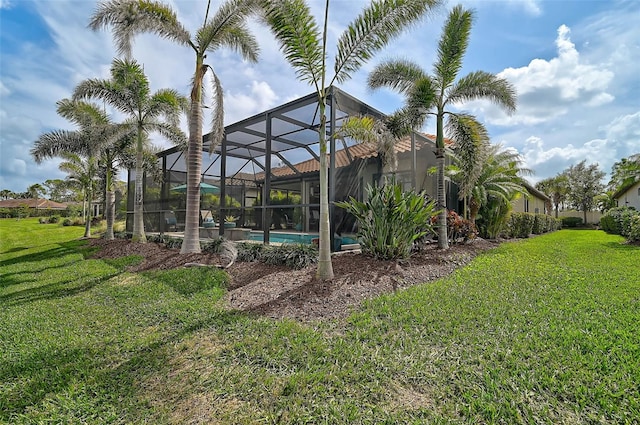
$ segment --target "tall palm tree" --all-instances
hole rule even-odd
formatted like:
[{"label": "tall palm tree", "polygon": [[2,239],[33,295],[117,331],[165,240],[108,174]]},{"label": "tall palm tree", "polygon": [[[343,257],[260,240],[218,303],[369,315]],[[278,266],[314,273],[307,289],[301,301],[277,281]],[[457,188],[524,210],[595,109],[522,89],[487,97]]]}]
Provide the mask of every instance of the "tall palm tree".
[{"label": "tall palm tree", "polygon": [[[121,130],[110,122],[108,116],[98,105],[82,101],[74,101],[67,98],[57,102],[57,113],[75,124],[79,129],[74,131],[66,130],[57,130],[41,135],[30,152],[38,164],[45,159],[54,157],[69,153],[73,153],[85,158],[87,163],[87,170],[92,173],[97,172],[97,162],[99,157],[109,145],[121,135]],[[90,214],[86,221],[85,232],[85,237],[90,237],[90,223],[91,219]],[[90,202],[93,198],[93,187],[89,186],[87,195]],[[89,179],[94,179],[95,175],[91,175]]]},{"label": "tall palm tree", "polygon": [[73,95],[73,99],[84,99],[93,98],[102,100],[129,117],[121,125],[123,130],[136,135],[135,189],[134,198],[134,220],[132,242],[146,242],[146,235],[144,230],[143,179],[143,161],[145,145],[148,140],[148,133],[157,132],[175,144],[186,145],[186,138],[178,126],[180,114],[187,108],[187,100],[172,89],[163,89],[151,94],[148,80],[142,67],[136,61],[115,59],[112,64],[110,72],[112,78],[108,80],[91,79],[81,82],[76,88]]},{"label": "tall palm tree", "polygon": [[445,23],[442,35],[439,41],[436,61],[433,68],[434,76],[429,75],[416,64],[407,60],[390,60],[376,66],[368,78],[368,85],[372,88],[388,87],[405,95],[405,104],[403,110],[411,127],[418,128],[422,126],[429,115],[434,115],[436,120],[437,194],[438,207],[441,211],[438,226],[438,244],[440,249],[448,249],[446,218],[445,169],[444,116],[448,117],[447,127],[458,132],[467,133],[471,130],[464,127],[472,122],[471,116],[464,114],[457,114],[448,110],[449,105],[478,99],[487,99],[504,108],[509,113],[514,112],[516,107],[516,96],[514,87],[507,81],[485,71],[476,71],[458,79],[458,74],[462,67],[462,61],[467,49],[474,14],[460,6],[455,6],[451,11]]},{"label": "tall palm tree", "polygon": [[267,23],[277,38],[286,59],[295,70],[299,79],[313,86],[318,96],[320,124],[318,132],[319,136],[320,166],[320,198],[319,261],[316,275],[319,280],[330,280],[334,276],[330,253],[330,234],[328,196],[328,180],[326,130],[326,103],[330,87],[334,84],[346,81],[369,59],[392,39],[410,25],[418,21],[426,12],[440,4],[440,0],[375,0],[348,26],[339,39],[334,64],[334,73],[332,77],[327,75],[327,36],[329,5],[330,1],[326,0],[323,30],[319,28],[305,0],[262,0],[262,5]]},{"label": "tall palm tree", "polygon": [[212,152],[222,140],[224,128],[223,94],[221,84],[212,66],[205,63],[206,54],[223,47],[227,47],[237,51],[247,60],[256,61],[258,49],[257,41],[249,31],[245,23],[247,17],[256,11],[255,0],[226,0],[213,16],[209,18],[209,1],[203,24],[193,35],[179,22],[176,13],[168,6],[151,0],[112,0],[101,3],[92,17],[89,26],[95,30],[111,26],[118,52],[127,56],[131,55],[133,37],[140,33],[149,32],[191,48],[195,53],[195,65],[190,96],[189,119],[189,137],[187,155],[187,193],[185,231],[181,253],[200,253],[199,235],[200,183],[202,166],[203,84],[205,75],[210,70],[215,91],[213,96],[214,106],[213,128],[211,132],[210,146]]}]

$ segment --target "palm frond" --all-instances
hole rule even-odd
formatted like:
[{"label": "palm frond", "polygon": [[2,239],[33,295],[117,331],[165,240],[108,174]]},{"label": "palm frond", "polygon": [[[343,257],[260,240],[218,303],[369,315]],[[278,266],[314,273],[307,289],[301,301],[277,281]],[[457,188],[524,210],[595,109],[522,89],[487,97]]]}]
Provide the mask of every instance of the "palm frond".
[{"label": "palm frond", "polygon": [[459,79],[454,85],[448,93],[447,102],[461,102],[485,98],[502,107],[510,114],[516,111],[516,99],[517,97],[515,87],[508,81],[493,74],[482,71],[475,71]]},{"label": "palm frond", "polygon": [[255,0],[230,0],[221,5],[214,16],[203,25],[198,31],[196,35],[196,40],[199,52],[203,54],[206,51],[215,51],[220,47],[225,46],[235,50],[242,55],[244,59],[254,62],[257,61],[259,47],[255,38],[248,29],[245,23],[247,17],[257,12],[258,8]]},{"label": "palm frond", "polygon": [[58,156],[62,153],[70,151],[77,152],[83,151],[86,143],[86,139],[81,132],[77,131],[61,130],[56,130],[41,135],[31,148],[30,153],[34,160],[39,164],[46,159],[52,158]]},{"label": "palm frond", "polygon": [[454,145],[453,149],[456,163],[461,171],[460,178],[458,182],[460,190],[459,195],[460,199],[463,199],[470,195],[472,189],[479,177],[482,171],[482,167],[488,154],[489,137],[486,128],[471,115],[461,114],[455,115],[451,114],[446,125],[446,130],[449,138],[454,141]]},{"label": "palm frond", "polygon": [[335,74],[334,79],[340,83],[345,81],[365,63],[378,51],[388,44],[390,40],[402,33],[405,29],[419,21],[427,11],[432,10],[441,4],[441,0],[375,0],[350,24],[340,37],[334,67]]},{"label": "palm frond", "polygon": [[170,89],[161,89],[152,95],[148,102],[147,107],[144,113],[145,120],[150,119],[152,120],[158,117],[163,116],[171,125],[178,126],[181,114],[182,113],[187,111],[188,107],[188,99],[184,96],[180,95],[176,90]]},{"label": "palm frond", "polygon": [[190,34],[178,20],[175,12],[169,7],[161,3],[145,0],[112,0],[100,3],[90,20],[89,27],[95,30],[111,26],[118,53],[130,57],[132,49],[132,41],[135,36],[142,33],[154,33],[163,38],[175,41],[183,45],[191,45]]},{"label": "palm frond", "polygon": [[221,143],[224,136],[224,97],[221,83],[216,73],[212,71],[212,83],[214,89],[213,100],[212,128],[209,139],[210,145],[210,153],[214,152],[216,147]]},{"label": "palm frond", "polygon": [[318,91],[323,89],[319,86],[323,71],[323,51],[321,42],[322,38],[319,28],[312,15],[309,8],[304,0],[273,0],[262,2],[265,19],[275,36],[286,59],[294,69],[300,80],[315,86]]},{"label": "palm frond", "polygon": [[409,60],[401,59],[388,60],[377,65],[369,75],[367,81],[368,88],[375,89],[385,87],[396,91],[402,94],[406,94],[413,86],[415,82],[428,76],[420,66]]},{"label": "palm frond", "polygon": [[188,143],[188,139],[184,132],[178,128],[170,124],[161,122],[156,122],[152,123],[149,123],[148,126],[149,131],[154,131],[161,135],[176,146],[186,147]]},{"label": "palm frond", "polygon": [[471,11],[463,9],[462,5],[457,5],[451,11],[445,24],[442,35],[439,41],[436,62],[434,68],[435,76],[440,83],[439,86],[444,89],[450,86],[454,81],[462,66],[462,61],[468,47],[469,38],[473,19],[473,15]]}]

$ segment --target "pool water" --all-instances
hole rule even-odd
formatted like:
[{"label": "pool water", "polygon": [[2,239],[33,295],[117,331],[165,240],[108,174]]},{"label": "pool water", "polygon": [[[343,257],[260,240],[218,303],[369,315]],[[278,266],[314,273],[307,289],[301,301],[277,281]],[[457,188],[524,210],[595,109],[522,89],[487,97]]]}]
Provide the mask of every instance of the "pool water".
[{"label": "pool water", "polygon": [[[270,235],[270,242],[277,243],[296,243],[311,244],[313,239],[319,238],[318,234],[295,233],[271,232]],[[252,231],[250,235],[250,239],[256,241],[263,241],[263,232],[259,231],[254,232]],[[341,244],[352,244],[359,243],[355,239],[348,237],[342,237]]]}]

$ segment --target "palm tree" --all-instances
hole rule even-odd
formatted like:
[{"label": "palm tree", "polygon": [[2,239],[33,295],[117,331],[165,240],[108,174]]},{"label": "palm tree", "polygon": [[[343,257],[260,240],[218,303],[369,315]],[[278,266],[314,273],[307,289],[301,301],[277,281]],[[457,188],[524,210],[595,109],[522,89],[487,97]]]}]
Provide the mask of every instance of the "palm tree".
[{"label": "palm tree", "polygon": [[[97,165],[96,161],[73,152],[62,152],[58,155],[64,160],[59,164],[59,169],[67,173],[67,181],[81,190],[85,223],[85,237],[90,237],[91,211],[91,203],[97,182]],[[85,211],[89,211],[88,215]]]},{"label": "palm tree", "polygon": [[559,175],[542,180],[535,185],[536,189],[541,191],[551,198],[554,205],[555,213],[555,217],[558,218],[559,206],[566,201],[569,191],[569,183],[566,174],[560,173]]},{"label": "palm tree", "polygon": [[[64,99],[57,102],[57,113],[80,128],[74,131],[64,130],[57,130],[41,135],[30,152],[37,163],[41,163],[44,159],[51,158],[64,154],[71,153],[84,157],[87,163],[87,171],[92,173],[96,172],[98,158],[110,144],[120,136],[119,128],[111,124],[106,114],[98,105],[86,102]],[[90,237],[90,215],[85,226],[85,237]],[[93,198],[93,187],[89,186],[86,195],[90,202]],[[94,175],[88,177],[93,180]]]},{"label": "palm tree", "polygon": [[202,163],[203,85],[205,74],[210,70],[215,90],[213,97],[214,105],[213,128],[211,132],[210,147],[212,153],[222,140],[224,128],[223,94],[221,84],[212,66],[205,63],[206,54],[222,47],[227,47],[237,51],[247,60],[257,61],[258,43],[248,30],[245,22],[247,17],[256,11],[255,0],[228,0],[221,5],[213,17],[209,19],[209,1],[203,24],[192,36],[178,20],[176,13],[168,6],[149,0],[111,0],[101,3],[92,17],[89,26],[95,30],[111,26],[118,52],[127,56],[131,55],[131,43],[134,36],[140,33],[149,32],[191,48],[195,53],[195,69],[192,79],[189,114],[189,137],[187,155],[187,193],[185,231],[181,253],[200,253],[199,236],[200,184]]},{"label": "palm tree", "polygon": [[458,74],[462,66],[462,61],[467,49],[473,18],[472,12],[456,5],[451,11],[445,24],[438,46],[437,58],[434,67],[434,76],[429,75],[413,62],[406,60],[390,60],[378,65],[369,76],[368,85],[374,89],[384,86],[400,92],[406,96],[403,110],[411,127],[416,128],[422,126],[430,114],[436,116],[437,196],[438,207],[441,211],[438,226],[438,244],[441,249],[448,249],[446,219],[445,169],[444,116],[448,116],[447,127],[455,133],[470,134],[472,128],[464,128],[474,121],[470,115],[453,113],[447,109],[450,104],[480,99],[487,99],[506,109],[510,113],[515,111],[516,105],[515,89],[509,82],[490,73],[478,70],[458,79]]},{"label": "palm tree", "polygon": [[371,57],[408,26],[417,21],[429,10],[439,5],[441,0],[380,0],[372,2],[347,28],[339,39],[334,64],[334,77],[327,76],[327,37],[329,0],[326,0],[323,29],[321,31],[304,0],[263,0],[262,4],[266,21],[277,38],[286,59],[296,71],[298,78],[314,87],[318,97],[320,123],[318,132],[319,136],[320,176],[320,198],[319,261],[316,275],[319,280],[330,280],[334,277],[330,253],[330,234],[328,196],[328,180],[326,130],[326,103],[329,92],[328,88],[334,84],[346,81]]},{"label": "palm tree", "polygon": [[27,192],[29,197],[31,198],[38,199],[46,194],[46,190],[41,184],[37,183],[28,187]]},{"label": "palm tree", "polygon": [[510,202],[514,197],[514,195],[519,193],[525,196],[529,196],[521,175],[529,175],[533,173],[529,169],[522,167],[522,159],[520,155],[512,150],[504,149],[499,145],[491,145],[487,147],[486,155],[481,167],[480,173],[477,177],[473,186],[470,191],[469,207],[470,221],[474,224],[480,208],[488,203],[490,199],[498,199],[504,202]]},{"label": "palm tree", "polygon": [[[121,125],[123,130],[136,135],[135,188],[134,201],[134,220],[132,242],[146,242],[146,237],[144,229],[143,180],[143,161],[144,149],[150,132],[157,132],[172,142],[178,145],[186,145],[186,138],[178,126],[180,113],[187,108],[187,100],[172,89],[163,89],[151,94],[148,80],[141,66],[136,61],[115,59],[111,65],[111,80],[90,79],[82,82],[75,88],[73,99],[82,99],[93,98],[102,100],[129,117]],[[107,192],[113,194],[110,180],[107,180]],[[111,198],[111,203],[107,202],[109,211],[113,202]],[[160,121],[163,117],[167,122]]]}]

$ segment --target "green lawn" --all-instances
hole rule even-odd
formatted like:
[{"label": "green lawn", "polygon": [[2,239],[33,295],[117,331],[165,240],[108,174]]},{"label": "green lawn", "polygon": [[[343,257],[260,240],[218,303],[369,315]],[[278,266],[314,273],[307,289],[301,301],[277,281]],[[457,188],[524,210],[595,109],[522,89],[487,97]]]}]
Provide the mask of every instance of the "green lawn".
[{"label": "green lawn", "polygon": [[511,424],[638,423],[640,416],[640,247],[624,245],[622,238],[591,230],[562,231],[516,243],[507,243],[479,257],[451,277],[371,301],[350,319],[307,326],[291,321],[276,321],[223,310],[219,300],[224,293],[226,274],[215,270],[189,269],[139,274],[124,273],[124,267],[140,258],[105,261],[88,259],[81,228],[37,224],[37,220],[0,220],[0,423],[152,423],[291,423],[392,423],[494,423]]}]

